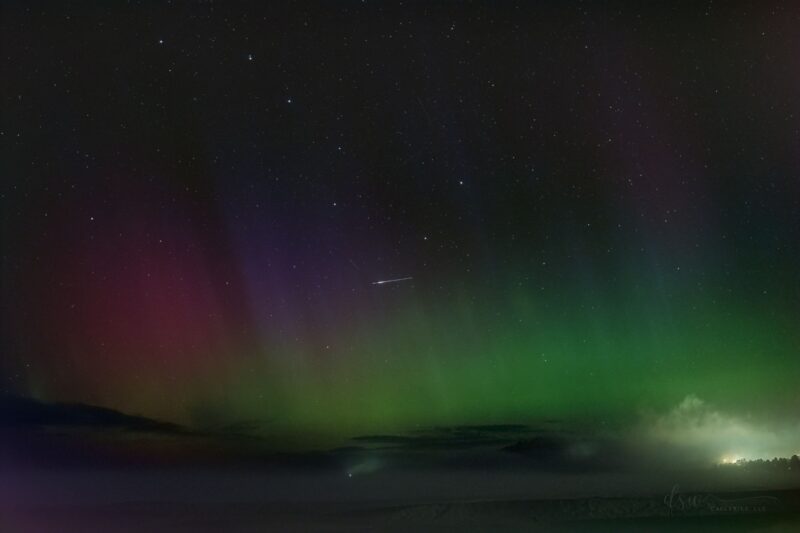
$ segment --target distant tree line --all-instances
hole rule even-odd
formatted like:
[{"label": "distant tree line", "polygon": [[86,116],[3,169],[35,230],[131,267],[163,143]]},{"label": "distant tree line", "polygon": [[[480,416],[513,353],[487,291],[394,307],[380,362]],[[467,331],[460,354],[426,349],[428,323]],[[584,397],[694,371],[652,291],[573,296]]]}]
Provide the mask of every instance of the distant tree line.
[{"label": "distant tree line", "polygon": [[725,463],[718,466],[726,468],[730,467],[743,468],[757,470],[780,471],[792,471],[800,474],[800,457],[796,454],[788,458],[759,459],[753,460],[740,459],[734,463]]}]

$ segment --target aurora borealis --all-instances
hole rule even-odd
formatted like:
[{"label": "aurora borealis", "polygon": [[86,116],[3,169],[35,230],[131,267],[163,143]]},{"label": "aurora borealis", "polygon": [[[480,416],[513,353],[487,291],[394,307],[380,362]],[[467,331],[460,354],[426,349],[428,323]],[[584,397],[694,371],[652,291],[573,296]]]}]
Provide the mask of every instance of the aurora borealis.
[{"label": "aurora borealis", "polygon": [[[270,451],[308,451],[344,446],[354,437],[470,425],[533,424],[554,420],[575,431],[629,434],[647,414],[711,407],[729,415],[702,415],[716,429],[723,420],[753,456],[800,452],[797,436],[800,364],[800,133],[798,8],[786,4],[730,5],[522,4],[396,5],[349,2],[288,7],[201,2],[179,5],[47,2],[31,7],[12,2],[2,7],[2,196],[2,393],[47,402],[82,403],[208,432],[246,427]],[[653,425],[653,435],[681,435],[675,414]],[[713,458],[728,452],[721,443],[694,436]]]}]

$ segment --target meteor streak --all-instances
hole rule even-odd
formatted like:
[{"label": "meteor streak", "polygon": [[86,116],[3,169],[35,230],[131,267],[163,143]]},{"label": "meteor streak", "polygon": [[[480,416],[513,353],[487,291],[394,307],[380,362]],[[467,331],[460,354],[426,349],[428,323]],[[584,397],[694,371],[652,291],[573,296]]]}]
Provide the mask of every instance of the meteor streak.
[{"label": "meteor streak", "polygon": [[381,280],[370,283],[373,285],[381,285],[411,280],[414,278],[412,277],[404,277],[402,278],[393,279],[385,280]]}]

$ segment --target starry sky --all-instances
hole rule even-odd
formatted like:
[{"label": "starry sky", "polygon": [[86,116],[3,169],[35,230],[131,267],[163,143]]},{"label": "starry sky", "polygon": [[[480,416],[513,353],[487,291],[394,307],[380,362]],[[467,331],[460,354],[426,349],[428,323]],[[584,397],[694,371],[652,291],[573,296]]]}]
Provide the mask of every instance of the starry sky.
[{"label": "starry sky", "polygon": [[585,429],[628,427],[644,413],[709,405],[756,423],[781,424],[798,412],[800,363],[800,118],[799,7],[782,1],[748,4],[576,2],[486,3],[238,3],[198,2],[6,2],[0,9],[0,169],[2,337],[1,392],[44,402],[80,402],[192,428],[250,428],[279,449],[305,449],[339,445],[354,436],[467,424],[526,424],[551,419]]}]

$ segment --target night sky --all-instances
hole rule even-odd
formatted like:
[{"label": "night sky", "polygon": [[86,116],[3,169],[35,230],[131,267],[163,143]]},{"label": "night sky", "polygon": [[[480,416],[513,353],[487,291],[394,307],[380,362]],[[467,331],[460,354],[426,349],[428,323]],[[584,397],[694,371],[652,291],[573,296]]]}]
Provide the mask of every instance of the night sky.
[{"label": "night sky", "polygon": [[682,413],[703,409],[709,431],[726,437],[724,445],[686,430],[714,456],[754,457],[796,454],[800,405],[800,179],[800,8],[790,3],[642,2],[418,3],[414,2],[226,3],[208,0],[193,2],[4,2],[0,10],[0,175],[2,342],[0,389],[7,397],[98,406],[198,431],[250,431],[270,449],[296,451],[342,446],[355,437],[464,425],[535,424],[550,420],[586,432],[625,432],[650,420],[646,435],[675,438]]}]

